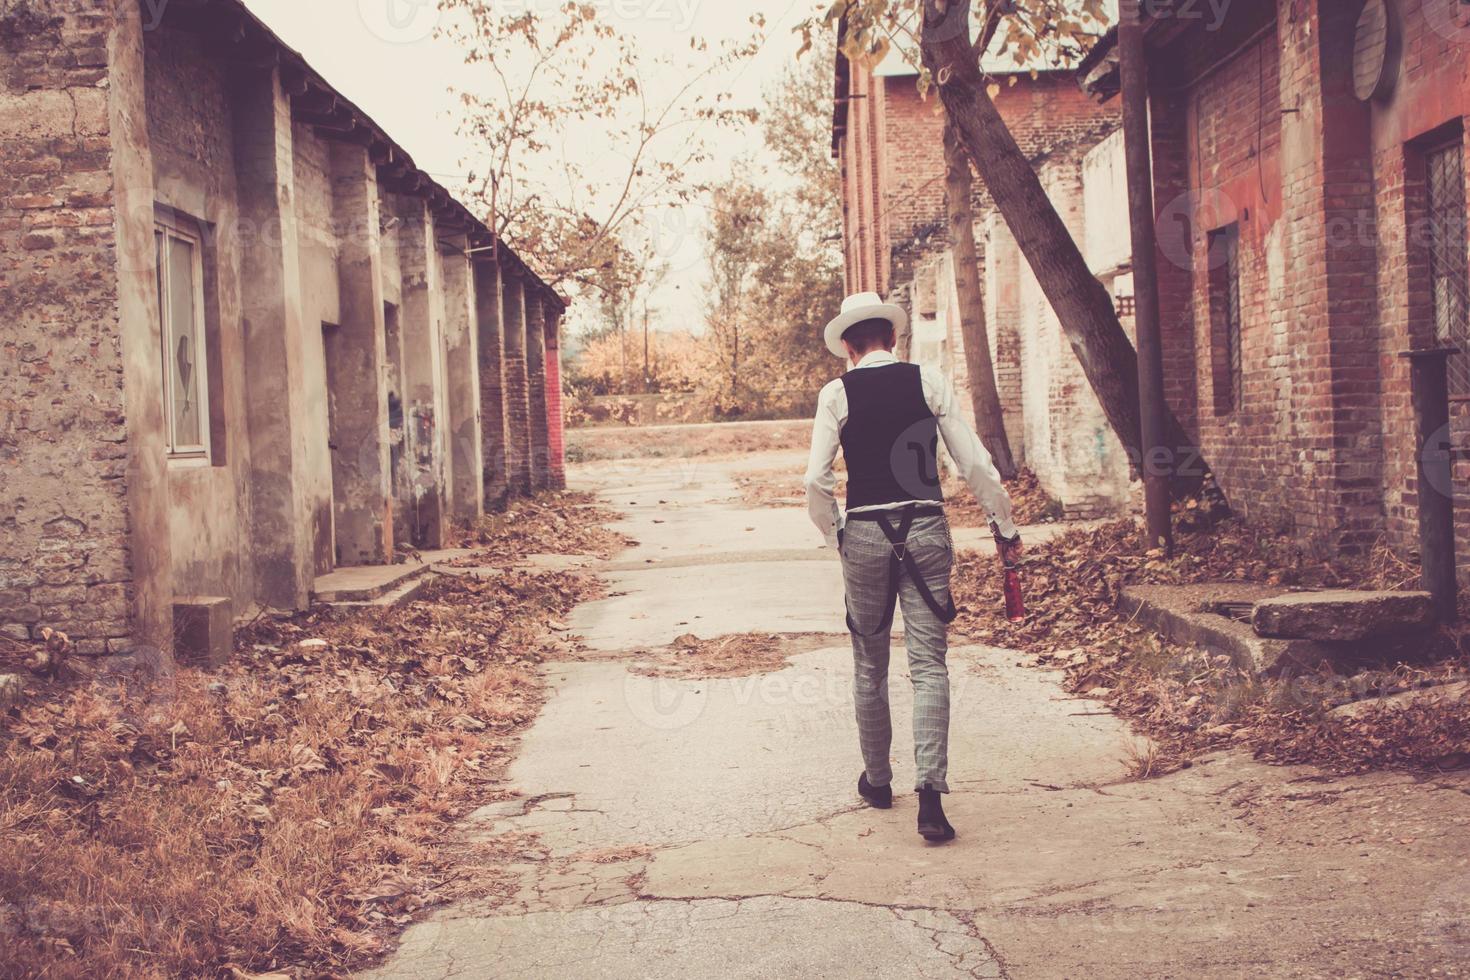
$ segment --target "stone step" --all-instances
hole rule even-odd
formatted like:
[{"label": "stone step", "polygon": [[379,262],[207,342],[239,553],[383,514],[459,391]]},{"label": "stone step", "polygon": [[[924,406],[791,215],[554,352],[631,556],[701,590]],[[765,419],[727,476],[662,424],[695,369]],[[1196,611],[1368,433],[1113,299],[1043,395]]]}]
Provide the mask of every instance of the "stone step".
[{"label": "stone step", "polygon": [[316,578],[313,588],[313,602],[328,604],[349,603],[367,603],[401,591],[408,585],[421,582],[433,567],[427,562],[409,562],[402,564],[343,567]]},{"label": "stone step", "polygon": [[[1372,662],[1397,659],[1413,659],[1423,648],[1427,633],[1422,629],[1401,629],[1364,633],[1360,629],[1369,619],[1363,608],[1359,617],[1342,616],[1347,625],[1329,637],[1327,630],[1318,630],[1316,639],[1302,634],[1263,636],[1259,630],[1261,608],[1274,608],[1292,613],[1317,608],[1312,602],[1341,602],[1354,593],[1302,592],[1283,587],[1244,583],[1211,583],[1180,585],[1137,585],[1124,588],[1119,601],[1120,610],[1178,643],[1187,644],[1230,656],[1239,666],[1258,674],[1275,674],[1296,669],[1314,669],[1325,662],[1348,670]],[[1386,604],[1400,615],[1417,621],[1417,601],[1400,602],[1396,599]],[[1418,593],[1393,594],[1413,597]]]},{"label": "stone step", "polygon": [[338,609],[384,608],[402,605],[415,599],[428,585],[433,579],[434,575],[429,573],[433,571],[430,566],[424,566],[423,573],[403,580],[390,590],[370,598],[334,600],[322,603]]},{"label": "stone step", "polygon": [[1119,599],[1120,612],[1157,631],[1173,642],[1200,647],[1211,652],[1228,656],[1241,668],[1257,674],[1273,674],[1292,667],[1310,667],[1336,655],[1332,648],[1311,641],[1271,639],[1259,636],[1249,623],[1214,610],[1244,603],[1250,604],[1280,593],[1282,589],[1246,584],[1126,586]]},{"label": "stone step", "polygon": [[1404,592],[1325,590],[1281,595],[1255,603],[1252,621],[1255,631],[1264,637],[1334,641],[1358,641],[1375,637],[1401,635],[1406,632],[1422,632],[1434,627],[1437,616],[1433,598],[1428,592]]}]

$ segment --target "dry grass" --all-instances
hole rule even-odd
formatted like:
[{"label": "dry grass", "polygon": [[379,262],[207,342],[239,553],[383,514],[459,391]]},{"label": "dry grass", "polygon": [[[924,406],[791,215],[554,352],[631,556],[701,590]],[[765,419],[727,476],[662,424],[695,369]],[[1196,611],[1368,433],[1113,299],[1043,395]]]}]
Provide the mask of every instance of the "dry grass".
[{"label": "dry grass", "polygon": [[504,849],[492,842],[471,853],[448,850],[455,819],[505,792],[497,784],[519,731],[534,717],[542,696],[536,664],[565,644],[561,616],[599,586],[591,579],[562,573],[511,572],[491,579],[440,577],[408,606],[379,612],[341,613],[325,610],[283,619],[261,619],[237,635],[237,660],[219,671],[184,669],[149,685],[104,677],[82,687],[38,682],[32,700],[0,718],[0,929],[4,936],[3,975],[33,977],[136,977],[221,976],[287,970],[298,976],[342,975],[392,946],[392,937],[424,907],[447,898],[496,892]]},{"label": "dry grass", "polygon": [[955,590],[962,612],[954,628],[975,641],[1032,652],[1040,665],[1065,669],[1068,689],[1101,698],[1131,720],[1134,730],[1153,739],[1154,747],[1129,763],[1135,773],[1157,775],[1180,768],[1198,752],[1230,745],[1246,746],[1262,759],[1280,762],[1308,762],[1344,772],[1384,768],[1431,770],[1460,767],[1470,760],[1470,703],[1425,705],[1407,711],[1381,710],[1350,719],[1329,710],[1347,699],[1470,675],[1470,635],[1447,630],[1426,642],[1412,661],[1376,663],[1349,677],[1325,668],[1277,678],[1258,678],[1224,657],[1173,645],[1120,615],[1115,604],[1124,585],[1235,581],[1292,585],[1398,589],[1413,586],[1414,571],[1382,547],[1358,559],[1325,561],[1297,547],[1286,536],[1261,534],[1234,520],[1213,526],[1186,507],[1174,558],[1144,551],[1136,525],[1123,521],[1086,531],[1071,531],[1031,550],[1024,572],[1029,619],[1016,627],[1002,615],[999,572],[993,558],[965,553],[956,564]]}]

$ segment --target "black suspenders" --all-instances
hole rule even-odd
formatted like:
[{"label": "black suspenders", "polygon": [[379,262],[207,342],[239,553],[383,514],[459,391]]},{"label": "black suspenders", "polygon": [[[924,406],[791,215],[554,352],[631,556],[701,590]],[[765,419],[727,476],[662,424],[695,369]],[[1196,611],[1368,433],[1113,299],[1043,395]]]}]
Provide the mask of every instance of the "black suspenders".
[{"label": "black suspenders", "polygon": [[875,636],[891,630],[900,586],[900,575],[906,572],[924,602],[941,622],[949,624],[957,617],[957,610],[951,593],[946,607],[941,607],[928,587],[919,568],[907,548],[907,537],[916,515],[914,505],[902,509],[898,528],[893,527],[886,515],[875,515],[876,521],[890,542],[890,579],[886,610],[880,625],[869,634],[858,630],[849,609],[846,622],[851,633],[861,636]]}]

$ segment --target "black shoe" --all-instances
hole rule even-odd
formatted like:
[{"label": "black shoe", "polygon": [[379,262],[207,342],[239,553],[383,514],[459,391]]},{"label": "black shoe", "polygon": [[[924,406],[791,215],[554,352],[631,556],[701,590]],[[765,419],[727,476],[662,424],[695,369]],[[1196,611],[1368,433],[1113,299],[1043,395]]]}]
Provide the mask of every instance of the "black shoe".
[{"label": "black shoe", "polygon": [[933,842],[942,842],[954,839],[956,835],[954,828],[948,822],[944,814],[942,804],[942,794],[937,790],[931,789],[928,784],[918,792],[919,804],[917,827],[918,833],[927,840]]},{"label": "black shoe", "polygon": [[891,786],[874,787],[868,782],[865,771],[858,780],[858,794],[874,808],[885,809],[892,808],[892,791]]}]

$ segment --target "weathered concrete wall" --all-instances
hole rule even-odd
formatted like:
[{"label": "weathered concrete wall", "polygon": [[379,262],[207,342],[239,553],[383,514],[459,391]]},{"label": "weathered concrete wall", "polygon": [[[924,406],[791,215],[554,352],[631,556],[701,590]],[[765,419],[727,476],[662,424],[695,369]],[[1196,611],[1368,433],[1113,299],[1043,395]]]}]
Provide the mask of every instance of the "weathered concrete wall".
[{"label": "weathered concrete wall", "polygon": [[[1057,319],[1028,265],[1018,255],[1013,262],[1020,272],[1019,302],[1022,397],[1024,408],[1026,461],[1047,491],[1060,500],[1068,518],[1091,518],[1116,514],[1128,504],[1130,475],[1126,455],[1112,430]],[[1051,159],[1041,170],[1042,184],[1076,240],[1085,240],[1080,152]],[[1013,239],[1000,236],[993,228],[989,254],[1017,249]]]},{"label": "weathered concrete wall", "polygon": [[504,324],[505,304],[501,271],[492,253],[479,253],[473,262],[476,300],[476,316],[479,344],[479,384],[481,395],[481,416],[484,508],[488,511],[504,508],[509,491],[509,478],[507,444],[508,429],[506,423],[504,400]]},{"label": "weathered concrete wall", "polygon": [[446,384],[443,339],[443,298],[434,221],[423,199],[396,195],[390,199],[397,222],[396,230],[402,370],[402,427],[406,438],[405,467],[409,490],[398,532],[419,548],[440,548],[444,545],[446,528],[445,456],[442,400]]},{"label": "weathered concrete wall", "polygon": [[984,228],[976,233],[985,244],[986,259],[983,278],[983,287],[987,326],[993,345],[997,387],[1002,406],[1008,438],[1017,462],[1024,465],[1028,458],[1021,360],[1021,267],[1024,261],[1008,228],[997,211],[986,216]]},{"label": "weathered concrete wall", "polygon": [[302,487],[311,521],[312,571],[318,575],[330,572],[335,565],[333,499],[333,459],[325,337],[341,324],[340,294],[337,271],[338,245],[334,216],[329,144],[310,127],[298,123],[292,130],[294,197],[293,214],[297,229],[302,346],[304,465]]},{"label": "weathered concrete wall", "polygon": [[466,236],[458,235],[440,253],[444,291],[447,395],[447,421],[449,480],[452,518],[461,525],[472,525],[484,515],[483,466],[479,374],[479,332],[477,328],[474,272]]},{"label": "weathered concrete wall", "polygon": [[1090,269],[1095,275],[1104,276],[1131,265],[1130,215],[1128,205],[1126,164],[1122,129],[1117,129],[1087,151],[1082,161],[1083,204],[1086,220],[1086,239],[1081,244]]},{"label": "weathered concrete wall", "polygon": [[391,561],[394,548],[390,471],[390,436],[387,389],[388,358],[379,196],[376,175],[364,147],[339,141],[330,147],[334,211],[339,248],[337,266],[340,292],[341,324],[327,336],[326,354],[332,427],[335,536],[338,565],[376,564]]},{"label": "weathered concrete wall", "polygon": [[308,601],[316,565],[313,527],[316,516],[310,474],[310,399],[320,390],[312,385],[306,348],[317,336],[316,324],[303,320],[301,307],[302,273],[294,198],[296,173],[294,139],[289,102],[275,70],[239,71],[235,84],[234,138],[239,216],[240,264],[238,325],[244,339],[238,382],[244,389],[248,439],[240,438],[241,461],[250,463],[248,537],[255,568],[254,600],[279,608],[303,608]]},{"label": "weathered concrete wall", "polygon": [[[228,596],[240,610],[255,597],[255,571],[248,523],[250,470],[244,376],[245,354],[241,329],[241,217],[237,199],[232,84],[222,61],[207,57],[195,37],[162,27],[148,32],[145,41],[146,104],[153,165],[154,192],[157,203],[172,210],[174,220],[203,236],[205,350],[199,368],[207,368],[211,444],[209,457],[170,459],[168,470],[174,590],[181,594]],[[285,538],[285,525],[266,540],[273,549]]]},{"label": "weathered concrete wall", "polygon": [[153,265],[151,164],[143,91],[143,40],[138,7],[57,1],[8,4],[0,17],[0,307],[7,326],[0,342],[0,409],[0,627],[17,636],[44,625],[67,630],[86,654],[128,650],[138,641],[168,649],[172,639],[171,568],[162,413],[156,394],[162,384]]},{"label": "weathered concrete wall", "polygon": [[504,343],[503,354],[504,376],[503,399],[507,431],[506,452],[509,489],[512,494],[524,495],[531,492],[529,402],[526,356],[526,342],[528,297],[524,276],[519,271],[503,276],[504,321]]},{"label": "weathered concrete wall", "polygon": [[[0,10],[0,311],[8,324],[0,348],[0,628],[12,638],[29,638],[42,625],[65,629],[89,655],[171,645],[175,594],[225,596],[238,615],[254,603],[300,608],[309,601],[313,577],[338,565],[390,561],[396,532],[422,546],[440,546],[450,514],[473,522],[488,500],[504,503],[508,472],[502,355],[515,350],[518,489],[550,483],[553,438],[546,343],[556,341],[539,303],[525,316],[518,282],[506,306],[492,264],[473,269],[464,232],[445,233],[434,215],[464,220],[423,197],[393,194],[386,210],[379,196],[383,142],[335,141],[293,118],[293,92],[319,95],[284,55],[279,68],[223,56],[189,18],[169,14],[145,31],[137,3],[87,0],[18,0]],[[162,221],[200,240],[203,401],[204,450],[169,458],[154,228]],[[407,497],[396,511],[391,504],[389,374],[402,408]],[[489,425],[482,425],[481,396],[493,395]],[[506,313],[516,320],[509,344],[500,335]]]}]

